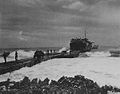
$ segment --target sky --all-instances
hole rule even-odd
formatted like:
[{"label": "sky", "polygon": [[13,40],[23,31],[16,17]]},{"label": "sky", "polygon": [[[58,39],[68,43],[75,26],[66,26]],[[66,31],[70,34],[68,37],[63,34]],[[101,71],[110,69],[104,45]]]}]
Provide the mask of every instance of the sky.
[{"label": "sky", "polygon": [[87,38],[99,45],[112,46],[116,46],[120,45],[120,0],[0,0],[0,48],[4,48],[31,47],[58,47],[69,46],[70,39],[72,38],[79,37],[83,37],[84,35],[84,30],[88,31],[87,32]]}]

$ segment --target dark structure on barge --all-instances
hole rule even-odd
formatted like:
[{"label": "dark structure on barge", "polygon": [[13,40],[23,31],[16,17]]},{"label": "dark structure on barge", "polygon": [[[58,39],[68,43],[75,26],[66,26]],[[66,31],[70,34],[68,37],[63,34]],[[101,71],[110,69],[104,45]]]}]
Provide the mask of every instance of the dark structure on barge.
[{"label": "dark structure on barge", "polygon": [[70,50],[71,52],[75,51],[79,51],[81,53],[87,52],[92,50],[93,49],[97,49],[98,47],[98,45],[94,45],[94,42],[93,42],[86,38],[86,30],[85,32],[85,37],[83,38],[75,38],[71,39],[70,44]]},{"label": "dark structure on barge", "polygon": [[92,42],[90,41],[86,38],[80,39],[82,38],[75,38],[77,39],[72,39],[70,43],[70,50],[73,51],[80,51],[81,53],[89,51],[91,51],[92,47]]}]

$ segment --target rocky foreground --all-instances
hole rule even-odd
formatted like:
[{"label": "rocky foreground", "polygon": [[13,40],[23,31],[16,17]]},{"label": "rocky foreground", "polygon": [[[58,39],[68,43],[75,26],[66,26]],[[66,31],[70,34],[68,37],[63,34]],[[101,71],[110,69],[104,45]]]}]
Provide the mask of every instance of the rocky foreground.
[{"label": "rocky foreground", "polygon": [[58,81],[52,80],[50,81],[47,77],[46,79],[42,81],[39,78],[39,80],[36,78],[31,81],[30,80],[28,77],[24,77],[24,79],[18,82],[17,82],[12,81],[11,83],[10,79],[6,80],[8,81],[0,82],[0,94],[115,94],[115,92],[120,92],[120,89],[112,86],[108,86],[106,85],[101,87],[95,82],[89,79],[88,79],[81,75],[77,75],[73,77],[64,77],[66,76],[61,77]]}]

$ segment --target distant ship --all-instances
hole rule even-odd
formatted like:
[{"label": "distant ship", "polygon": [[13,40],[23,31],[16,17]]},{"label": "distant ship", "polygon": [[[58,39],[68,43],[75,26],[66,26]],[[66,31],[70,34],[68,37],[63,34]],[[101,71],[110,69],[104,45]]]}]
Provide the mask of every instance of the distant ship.
[{"label": "distant ship", "polygon": [[87,52],[92,50],[93,49],[98,49],[98,45],[95,45],[94,42],[90,41],[87,37],[86,39],[86,30],[85,33],[85,37],[83,38],[72,38],[70,42],[70,50],[71,52],[75,51],[79,51],[81,53]]},{"label": "distant ship", "polygon": [[112,49],[109,51],[111,55],[111,57],[120,57],[120,49],[119,48],[117,49]]}]

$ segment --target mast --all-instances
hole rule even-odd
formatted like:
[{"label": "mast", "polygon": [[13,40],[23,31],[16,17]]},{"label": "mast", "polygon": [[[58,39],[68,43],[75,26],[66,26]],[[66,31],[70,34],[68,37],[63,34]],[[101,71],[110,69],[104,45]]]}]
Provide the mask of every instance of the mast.
[{"label": "mast", "polygon": [[88,27],[86,25],[84,28],[84,38],[87,38],[87,31]]},{"label": "mast", "polygon": [[84,36],[86,39],[86,28],[84,32]]}]

